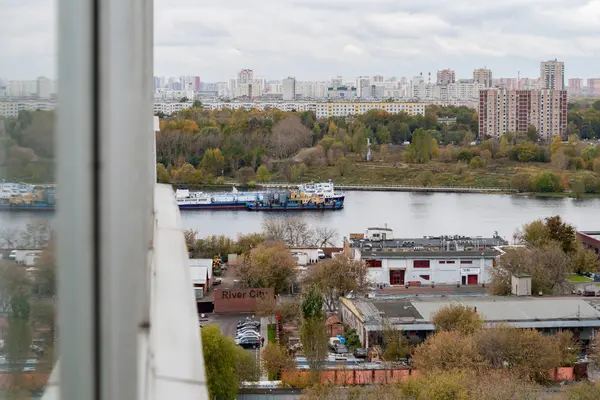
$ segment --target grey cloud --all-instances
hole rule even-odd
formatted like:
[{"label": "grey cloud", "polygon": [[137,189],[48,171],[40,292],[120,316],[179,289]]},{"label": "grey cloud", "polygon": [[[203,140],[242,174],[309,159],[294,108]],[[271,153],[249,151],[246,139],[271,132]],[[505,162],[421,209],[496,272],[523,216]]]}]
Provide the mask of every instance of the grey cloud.
[{"label": "grey cloud", "polygon": [[[458,76],[468,76],[474,67],[486,65],[493,69],[495,76],[514,76],[519,69],[523,76],[535,76],[539,70],[539,61],[547,57],[557,57],[565,61],[568,75],[594,76],[600,59],[600,41],[595,40],[600,34],[600,5],[597,0],[271,0],[255,2],[244,0],[199,1],[195,0],[155,0],[155,72],[161,75],[199,75],[206,81],[226,80],[241,68],[253,68],[257,76],[273,78],[294,74],[300,79],[325,79],[340,74],[348,77],[375,73],[398,76],[410,76],[444,67],[456,68]],[[29,79],[39,75],[53,75],[55,61],[56,0],[0,0],[0,38],[0,55],[0,78]]]}]

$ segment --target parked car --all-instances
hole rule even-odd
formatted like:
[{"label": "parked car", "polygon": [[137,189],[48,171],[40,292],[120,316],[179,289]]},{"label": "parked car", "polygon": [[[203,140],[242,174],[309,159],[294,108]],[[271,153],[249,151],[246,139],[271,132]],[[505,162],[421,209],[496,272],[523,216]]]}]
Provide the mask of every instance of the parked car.
[{"label": "parked car", "polygon": [[320,259],[324,259],[326,257],[324,251],[322,249],[318,249],[317,252],[318,258]]},{"label": "parked car", "polygon": [[213,286],[220,285],[222,283],[222,279],[220,278],[215,278],[213,282]]},{"label": "parked car", "polygon": [[246,328],[238,329],[236,331],[236,335],[240,335],[245,333],[250,332],[258,333],[260,331],[256,328],[252,327],[244,327]]},{"label": "parked car", "polygon": [[246,320],[239,320],[237,324],[237,326],[250,325],[260,326],[260,321],[248,319],[244,319]]},{"label": "parked car", "polygon": [[260,337],[260,333],[255,331],[246,331],[248,332],[244,332],[237,334],[236,333],[236,338],[249,337]]},{"label": "parked car", "polygon": [[357,358],[366,358],[367,356],[367,350],[363,348],[358,348],[354,350],[353,355]]},{"label": "parked car", "polygon": [[349,353],[348,352],[348,350],[346,346],[340,343],[336,343],[333,347],[332,349],[334,353],[339,354]]},{"label": "parked car", "polygon": [[260,347],[260,338],[248,337],[244,338],[243,338],[236,340],[236,344],[244,348],[255,348]]}]

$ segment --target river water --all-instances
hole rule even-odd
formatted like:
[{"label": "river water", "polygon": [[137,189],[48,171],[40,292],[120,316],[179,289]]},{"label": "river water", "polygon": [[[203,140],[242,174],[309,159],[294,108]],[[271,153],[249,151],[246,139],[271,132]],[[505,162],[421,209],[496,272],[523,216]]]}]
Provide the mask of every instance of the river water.
[{"label": "river water", "polygon": [[[559,215],[580,230],[600,230],[600,199],[538,198],[512,195],[490,194],[423,193],[395,192],[365,192],[354,191],[346,193],[345,209],[339,211],[283,213],[236,211],[186,211],[181,214],[184,227],[197,230],[200,236],[214,235],[225,235],[234,237],[239,233],[259,232],[262,224],[266,219],[296,217],[304,219],[312,225],[334,227],[337,231],[340,239],[350,233],[364,232],[368,227],[386,225],[393,229],[395,237],[414,237],[458,234],[468,236],[491,236],[496,231],[510,242],[516,229],[533,219]],[[0,217],[0,230],[7,228],[20,228],[31,222],[52,219],[52,214],[24,212],[15,213],[1,212]]]}]

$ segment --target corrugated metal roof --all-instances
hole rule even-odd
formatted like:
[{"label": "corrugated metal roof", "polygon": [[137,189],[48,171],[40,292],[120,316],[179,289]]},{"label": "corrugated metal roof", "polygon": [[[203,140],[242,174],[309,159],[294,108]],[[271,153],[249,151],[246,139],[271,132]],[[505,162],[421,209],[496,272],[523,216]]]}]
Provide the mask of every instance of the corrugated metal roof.
[{"label": "corrugated metal roof", "polygon": [[600,312],[583,300],[575,298],[570,299],[564,298],[529,298],[525,299],[507,298],[503,299],[495,297],[487,298],[454,299],[450,301],[425,301],[413,300],[412,303],[425,320],[431,321],[431,315],[449,304],[461,304],[471,307],[475,307],[485,321],[527,321],[573,319],[600,319]]}]

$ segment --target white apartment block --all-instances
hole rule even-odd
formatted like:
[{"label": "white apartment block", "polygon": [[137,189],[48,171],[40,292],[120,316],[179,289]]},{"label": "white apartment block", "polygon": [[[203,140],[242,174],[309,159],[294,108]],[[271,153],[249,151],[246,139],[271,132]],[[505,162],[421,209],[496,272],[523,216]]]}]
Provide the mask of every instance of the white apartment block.
[{"label": "white apartment block", "polygon": [[173,100],[177,101],[185,97],[189,100],[193,101],[195,92],[192,90],[173,90],[165,88],[159,88],[154,90],[153,97],[155,101],[160,100],[166,100],[164,101]]},{"label": "white apartment block", "polygon": [[161,112],[168,115],[172,114],[191,107],[193,103],[191,102],[187,102],[183,103],[179,102],[154,102],[153,106],[153,110],[154,114]]},{"label": "white apartment block", "polygon": [[11,117],[17,117],[19,112],[24,110],[33,111],[39,110],[44,111],[49,111],[54,109],[57,107],[57,103],[51,102],[35,102],[37,101],[26,102],[22,101],[18,102],[7,101],[9,102],[0,102],[0,116]]},{"label": "white apartment block", "polygon": [[[346,117],[356,115],[363,114],[370,110],[380,110],[395,114],[401,112],[405,112],[410,115],[425,115],[425,103],[403,102],[299,102],[223,102],[203,103],[203,109],[214,110],[229,109],[233,110],[242,109],[246,110],[257,109],[263,111],[270,108],[288,112],[297,111],[295,112],[310,111],[315,112],[317,118],[325,118],[335,116]],[[186,103],[168,102],[154,102],[154,112],[162,112],[166,114],[170,114],[191,107],[191,102]]]},{"label": "white apartment block", "polygon": [[294,101],[296,98],[296,79],[293,77],[289,77],[282,80],[282,97],[284,101]]}]

